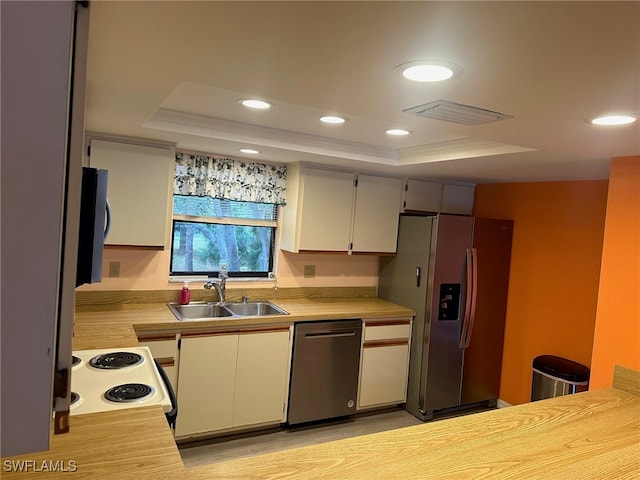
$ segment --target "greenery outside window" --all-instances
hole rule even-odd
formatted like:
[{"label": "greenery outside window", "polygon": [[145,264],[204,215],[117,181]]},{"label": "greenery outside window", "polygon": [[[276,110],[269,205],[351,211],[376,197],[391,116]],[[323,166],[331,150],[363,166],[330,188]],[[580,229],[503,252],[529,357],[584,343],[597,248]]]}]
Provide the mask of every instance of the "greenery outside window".
[{"label": "greenery outside window", "polygon": [[277,204],[250,202],[190,195],[174,195],[172,243],[170,273],[174,275],[198,275],[217,276],[221,265],[227,265],[229,277],[269,277],[273,269],[274,246],[277,217]]}]

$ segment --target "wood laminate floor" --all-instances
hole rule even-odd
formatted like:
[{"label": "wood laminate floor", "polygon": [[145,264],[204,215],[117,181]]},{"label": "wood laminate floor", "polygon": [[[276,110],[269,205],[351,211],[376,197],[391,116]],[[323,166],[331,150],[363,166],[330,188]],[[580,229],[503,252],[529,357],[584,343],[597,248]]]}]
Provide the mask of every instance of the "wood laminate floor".
[{"label": "wood laminate floor", "polygon": [[180,445],[180,453],[186,467],[201,466],[218,462],[279,451],[346,438],[395,429],[420,424],[421,422],[403,409],[396,409],[376,414],[356,416],[352,419],[300,427],[241,438],[235,438],[197,446]]}]

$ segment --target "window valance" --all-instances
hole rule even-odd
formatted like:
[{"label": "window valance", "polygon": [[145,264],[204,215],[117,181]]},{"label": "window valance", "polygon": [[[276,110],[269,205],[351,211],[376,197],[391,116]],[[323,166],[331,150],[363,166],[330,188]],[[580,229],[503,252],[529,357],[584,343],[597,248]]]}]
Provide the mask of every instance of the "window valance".
[{"label": "window valance", "polygon": [[174,194],[179,195],[205,196],[240,201],[276,204],[285,204],[286,176],[286,165],[278,166],[255,163],[246,163],[240,161],[203,155],[190,154],[177,152],[174,182]]}]

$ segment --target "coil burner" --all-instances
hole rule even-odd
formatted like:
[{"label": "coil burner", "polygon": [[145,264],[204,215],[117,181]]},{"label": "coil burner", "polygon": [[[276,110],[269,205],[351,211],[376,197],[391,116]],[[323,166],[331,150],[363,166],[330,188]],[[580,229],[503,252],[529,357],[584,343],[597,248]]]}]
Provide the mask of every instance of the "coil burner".
[{"label": "coil burner", "polygon": [[95,368],[113,370],[133,366],[142,363],[144,359],[141,355],[133,352],[125,352],[119,351],[117,352],[112,352],[98,355],[90,359],[89,364]]},{"label": "coil burner", "polygon": [[116,386],[106,391],[104,395],[105,399],[114,402],[132,402],[146,398],[150,396],[155,392],[154,388],[148,385],[139,383],[129,383]]}]

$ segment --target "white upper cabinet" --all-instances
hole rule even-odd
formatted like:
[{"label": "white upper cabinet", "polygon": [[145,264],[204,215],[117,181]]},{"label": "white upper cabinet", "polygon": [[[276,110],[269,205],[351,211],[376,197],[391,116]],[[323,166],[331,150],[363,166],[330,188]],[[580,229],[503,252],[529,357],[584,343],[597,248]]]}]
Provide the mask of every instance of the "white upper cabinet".
[{"label": "white upper cabinet", "polygon": [[351,249],[355,252],[377,252],[392,253],[396,251],[398,226],[401,203],[402,181],[398,179],[364,175],[358,175],[357,182]]},{"label": "white upper cabinet", "polygon": [[326,251],[331,252],[361,252],[382,253],[395,252],[402,187],[401,180],[365,175],[357,175],[351,172],[326,170],[298,165],[291,165],[287,172],[287,204],[283,209],[283,218],[281,244],[283,250],[294,252]]},{"label": "white upper cabinet", "polygon": [[420,180],[408,179],[405,187],[404,212],[411,212],[448,213],[453,214],[472,215],[474,197],[474,185],[462,185],[444,184]]},{"label": "white upper cabinet", "polygon": [[354,192],[354,177],[352,173],[301,167],[297,165],[287,169],[287,204],[283,209],[282,249],[290,251],[344,251],[348,249]]},{"label": "white upper cabinet", "polygon": [[409,211],[430,212],[434,213],[440,211],[442,197],[443,185],[439,183],[410,179],[406,183],[404,206],[404,211]]},{"label": "white upper cabinet", "polygon": [[471,215],[473,210],[474,194],[474,185],[455,185],[445,184],[443,187],[442,203],[440,212],[445,213],[467,215]]},{"label": "white upper cabinet", "polygon": [[170,226],[172,206],[171,201],[171,190],[175,157],[175,149],[171,147],[147,146],[96,139],[92,139],[89,160],[89,167],[108,170],[108,197],[112,214],[111,231],[105,243],[109,245],[138,246],[161,248],[168,248],[170,244]]}]

